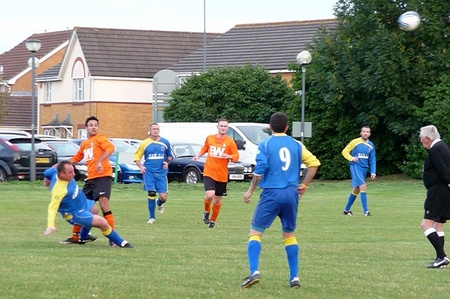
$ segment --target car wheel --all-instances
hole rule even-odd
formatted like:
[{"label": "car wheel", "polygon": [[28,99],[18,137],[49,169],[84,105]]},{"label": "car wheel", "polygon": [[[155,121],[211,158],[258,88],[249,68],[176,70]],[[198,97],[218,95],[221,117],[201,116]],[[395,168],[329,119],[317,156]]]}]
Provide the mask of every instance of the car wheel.
[{"label": "car wheel", "polygon": [[195,168],[191,167],[192,168],[188,168],[185,172],[184,178],[184,182],[187,184],[197,184],[200,180],[200,175],[199,171]]},{"label": "car wheel", "polygon": [[6,172],[1,168],[0,169],[0,183],[2,182],[6,182],[8,179]]}]

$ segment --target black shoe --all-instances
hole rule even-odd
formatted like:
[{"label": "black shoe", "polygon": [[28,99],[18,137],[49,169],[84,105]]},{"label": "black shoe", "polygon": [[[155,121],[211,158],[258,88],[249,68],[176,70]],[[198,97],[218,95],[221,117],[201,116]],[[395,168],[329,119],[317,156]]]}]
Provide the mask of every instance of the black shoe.
[{"label": "black shoe", "polygon": [[85,240],[80,240],[82,239],[78,240],[77,244],[82,245],[86,244],[87,241]]},{"label": "black shoe", "polygon": [[445,257],[442,259],[438,258],[432,263],[427,266],[427,268],[432,269],[439,268],[443,268],[447,266],[450,262],[450,260],[446,257]]},{"label": "black shoe", "polygon": [[207,227],[211,228],[214,228],[215,224],[215,223],[216,222],[212,221],[210,223],[209,221],[209,226]]},{"label": "black shoe", "polygon": [[203,215],[203,220],[205,224],[209,224],[210,223],[209,219],[210,213],[204,212]]},{"label": "black shoe", "polygon": [[343,213],[343,215],[352,216],[353,216],[353,212],[352,214],[351,210],[347,211],[344,210]]},{"label": "black shoe", "polygon": [[71,237],[68,238],[59,242],[59,244],[77,244],[76,240],[75,242],[74,239]]},{"label": "black shoe", "polygon": [[89,238],[83,241],[87,242],[92,242],[96,240],[97,238],[98,237],[89,234],[88,237]]},{"label": "black shoe", "polygon": [[80,239],[78,243],[79,245],[81,241],[82,242],[84,243],[82,244],[89,242],[94,242],[97,238],[98,237],[89,234],[87,239],[82,240]]},{"label": "black shoe", "polygon": [[296,277],[290,281],[290,288],[299,288],[301,285],[300,281],[298,277]]},{"label": "black shoe", "polygon": [[117,246],[116,243],[115,243],[111,240],[109,240],[109,246],[112,247],[116,247]]},{"label": "black shoe", "polygon": [[249,288],[260,281],[260,277],[259,273],[255,274],[251,275],[253,276],[246,277],[241,285],[241,288]]},{"label": "black shoe", "polygon": [[126,241],[124,241],[121,245],[120,247],[123,248],[133,248],[134,246],[128,242]]},{"label": "black shoe", "polygon": [[363,215],[366,216],[372,216],[370,212],[368,211]]}]

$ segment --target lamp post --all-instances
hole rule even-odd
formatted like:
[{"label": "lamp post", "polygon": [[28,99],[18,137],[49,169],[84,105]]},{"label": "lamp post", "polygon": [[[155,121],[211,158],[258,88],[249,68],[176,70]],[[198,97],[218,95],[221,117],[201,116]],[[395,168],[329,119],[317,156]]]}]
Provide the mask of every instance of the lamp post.
[{"label": "lamp post", "polygon": [[31,62],[32,79],[31,92],[31,142],[30,165],[30,181],[33,182],[36,180],[36,164],[35,141],[35,116],[36,112],[35,95],[35,53],[40,49],[41,45],[41,41],[36,39],[29,39],[25,42],[28,50],[32,53]]},{"label": "lamp post", "polygon": [[302,65],[302,93],[301,114],[301,141],[303,144],[304,140],[305,124],[304,120],[305,112],[305,82],[306,66],[311,63],[312,59],[310,52],[306,51],[302,51],[297,55],[296,59],[298,63]]}]

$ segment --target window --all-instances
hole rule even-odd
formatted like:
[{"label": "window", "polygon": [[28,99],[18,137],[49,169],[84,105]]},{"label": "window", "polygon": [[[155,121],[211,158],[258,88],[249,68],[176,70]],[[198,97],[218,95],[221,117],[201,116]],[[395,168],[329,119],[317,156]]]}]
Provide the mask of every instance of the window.
[{"label": "window", "polygon": [[45,85],[45,101],[46,103],[50,103],[51,101],[51,82],[46,82]]},{"label": "window", "polygon": [[85,129],[78,129],[78,139],[86,139],[87,137],[87,130]]},{"label": "window", "polygon": [[80,78],[82,79],[74,79],[74,100],[76,101],[80,101],[84,100],[84,79]]}]

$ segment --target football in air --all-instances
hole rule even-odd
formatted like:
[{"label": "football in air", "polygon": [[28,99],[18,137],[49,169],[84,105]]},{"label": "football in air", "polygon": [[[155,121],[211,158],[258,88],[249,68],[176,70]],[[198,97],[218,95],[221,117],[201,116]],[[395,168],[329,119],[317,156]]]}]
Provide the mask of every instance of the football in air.
[{"label": "football in air", "polygon": [[401,30],[408,31],[412,31],[418,28],[421,22],[421,18],[419,14],[417,12],[413,11],[409,11],[404,13],[398,18],[398,25]]}]

